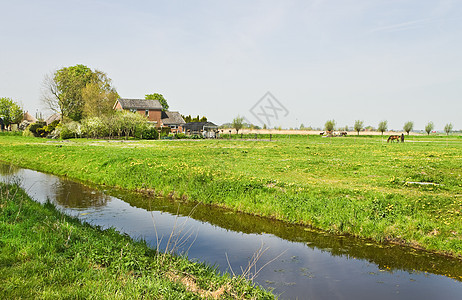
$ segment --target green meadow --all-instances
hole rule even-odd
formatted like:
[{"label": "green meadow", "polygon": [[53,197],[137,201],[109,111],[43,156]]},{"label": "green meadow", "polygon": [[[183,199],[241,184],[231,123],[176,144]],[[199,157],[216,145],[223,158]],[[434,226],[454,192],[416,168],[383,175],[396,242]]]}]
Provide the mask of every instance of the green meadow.
[{"label": "green meadow", "polygon": [[254,135],[220,140],[169,140],[147,141],[123,140],[113,141],[80,139],[63,141],[5,135],[0,137],[0,160],[25,167],[91,183],[141,192],[166,195],[180,199],[225,207],[234,210],[300,224],[339,234],[348,234],[377,241],[397,243],[462,258],[462,138],[458,136],[411,136],[403,143],[388,143],[380,136],[355,136],[328,138],[317,136],[271,136],[259,136],[259,140],[250,139]]},{"label": "green meadow", "polygon": [[242,277],[232,277],[226,274],[220,275],[216,269],[203,264],[191,262],[187,258],[165,253],[159,253],[149,247],[143,241],[134,241],[112,229],[104,230],[82,223],[78,219],[67,216],[57,210],[53,204],[47,203],[43,205],[32,200],[16,185],[0,184],[0,299],[138,299],[142,298],[155,299],[216,299],[273,299],[274,295],[255,286]]}]

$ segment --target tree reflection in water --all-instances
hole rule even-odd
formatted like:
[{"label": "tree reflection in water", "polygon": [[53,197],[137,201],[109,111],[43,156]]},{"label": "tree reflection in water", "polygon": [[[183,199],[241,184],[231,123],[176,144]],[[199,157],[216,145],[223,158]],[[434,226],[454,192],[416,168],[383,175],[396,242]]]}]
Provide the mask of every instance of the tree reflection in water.
[{"label": "tree reflection in water", "polygon": [[7,164],[0,163],[0,175],[5,176],[11,176],[15,175],[19,172],[20,168],[16,166]]},{"label": "tree reflection in water", "polygon": [[108,201],[110,201],[111,197],[95,189],[81,184],[76,182],[68,181],[70,180],[61,179],[54,184],[52,188],[54,194],[56,202],[64,207],[69,208],[77,208],[81,209],[95,207],[101,207],[106,205]]}]

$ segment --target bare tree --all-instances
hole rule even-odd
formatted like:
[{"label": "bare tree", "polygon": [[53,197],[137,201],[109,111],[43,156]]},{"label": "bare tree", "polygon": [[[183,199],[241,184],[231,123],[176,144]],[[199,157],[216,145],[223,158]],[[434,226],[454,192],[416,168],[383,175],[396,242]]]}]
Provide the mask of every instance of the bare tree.
[{"label": "bare tree", "polygon": [[63,116],[62,94],[59,91],[58,85],[54,78],[54,72],[49,73],[51,74],[46,74],[42,83],[42,95],[41,99],[43,104],[44,104],[45,108],[57,113],[61,113],[61,120]]}]

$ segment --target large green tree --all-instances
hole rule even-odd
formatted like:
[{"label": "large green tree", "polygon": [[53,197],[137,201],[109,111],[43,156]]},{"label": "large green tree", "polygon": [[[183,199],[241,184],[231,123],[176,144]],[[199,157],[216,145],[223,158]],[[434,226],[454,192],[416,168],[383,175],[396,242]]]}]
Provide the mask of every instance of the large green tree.
[{"label": "large green tree", "polygon": [[[115,90],[111,85],[111,81],[104,72],[93,70],[84,65],[78,64],[78,65],[62,68],[46,76],[43,85],[43,92],[42,99],[48,108],[52,110],[60,113],[62,118],[67,118],[76,121],[81,120],[85,115],[85,101],[93,101],[91,106],[97,106],[108,107],[104,102],[109,99],[115,101],[114,97],[116,94]],[[88,110],[87,104],[87,111],[90,115],[94,113],[93,109]],[[104,103],[99,103],[100,99]]]},{"label": "large green tree", "polygon": [[23,111],[20,105],[19,105],[14,101],[10,98],[0,98],[0,116],[3,120],[3,122],[5,126],[9,126],[11,124],[16,124],[20,123],[23,117]]},{"label": "large green tree", "polygon": [[75,66],[67,67],[62,68],[45,77],[44,86],[43,100],[48,107],[52,110],[60,113],[63,118],[65,117],[73,120],[78,121],[83,117],[83,109],[84,103],[82,97],[82,90],[91,82],[95,79],[93,71],[88,67],[80,64]]},{"label": "large green tree", "polygon": [[146,100],[158,100],[161,104],[163,107],[163,111],[168,111],[169,107],[167,101],[162,94],[154,93],[152,94],[146,94],[145,97]]},{"label": "large green tree", "polygon": [[83,113],[84,117],[99,117],[105,115],[109,115],[114,113],[113,107],[115,103],[119,96],[115,89],[112,85],[111,79],[103,72],[96,70],[93,75],[93,80],[85,86],[82,90],[83,109]]}]

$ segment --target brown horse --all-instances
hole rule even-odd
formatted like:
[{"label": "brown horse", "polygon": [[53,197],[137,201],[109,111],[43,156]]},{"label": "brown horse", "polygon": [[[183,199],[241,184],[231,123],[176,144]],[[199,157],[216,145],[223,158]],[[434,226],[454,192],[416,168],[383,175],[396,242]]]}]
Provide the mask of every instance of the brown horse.
[{"label": "brown horse", "polygon": [[402,136],[396,135],[392,135],[388,138],[387,143],[391,141],[392,143],[395,139],[398,143],[400,141],[401,137]]}]

